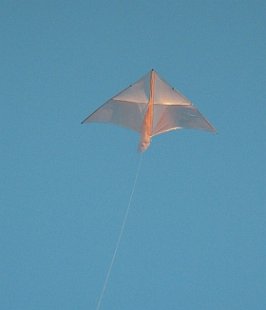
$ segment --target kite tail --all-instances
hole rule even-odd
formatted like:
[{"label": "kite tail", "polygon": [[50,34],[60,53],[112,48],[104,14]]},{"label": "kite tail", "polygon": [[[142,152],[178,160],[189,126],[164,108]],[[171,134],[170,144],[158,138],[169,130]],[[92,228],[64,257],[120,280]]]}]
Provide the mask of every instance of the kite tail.
[{"label": "kite tail", "polygon": [[141,137],[139,145],[139,151],[143,152],[149,147],[151,139],[152,131],[153,113],[153,108],[150,102],[149,104],[146,113],[144,117],[143,124],[142,123]]},{"label": "kite tail", "polygon": [[138,150],[141,152],[142,152],[146,151],[150,144],[151,140],[151,139],[150,135],[145,132],[144,133],[141,137],[141,140],[139,144]]},{"label": "kite tail", "polygon": [[96,310],[100,310],[100,309],[105,292],[108,284],[111,273],[117,254],[119,247],[125,228],[130,209],[137,182],[141,166],[142,160],[142,153],[140,156],[138,165],[133,185],[131,192],[126,210],[124,216],[123,220],[118,237],[116,244],[111,261],[107,272],[103,286],[98,300]]}]

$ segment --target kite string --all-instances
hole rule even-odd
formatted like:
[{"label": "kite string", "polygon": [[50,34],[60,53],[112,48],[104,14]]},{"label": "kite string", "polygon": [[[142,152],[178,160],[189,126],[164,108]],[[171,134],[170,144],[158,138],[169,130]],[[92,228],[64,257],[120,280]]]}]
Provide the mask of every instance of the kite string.
[{"label": "kite string", "polygon": [[99,310],[101,306],[102,301],[111,273],[112,269],[119,247],[123,234],[126,224],[130,209],[134,192],[136,187],[137,182],[142,162],[143,154],[144,153],[141,153],[134,181],[130,196],[126,210],[124,216],[120,231],[118,237],[116,244],[111,261],[107,272],[100,296],[98,300],[96,310]]}]

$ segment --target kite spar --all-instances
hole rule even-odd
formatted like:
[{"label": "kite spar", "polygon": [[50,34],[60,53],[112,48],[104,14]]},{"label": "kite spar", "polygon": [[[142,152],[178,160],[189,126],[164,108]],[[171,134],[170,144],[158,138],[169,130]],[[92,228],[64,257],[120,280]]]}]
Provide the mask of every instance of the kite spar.
[{"label": "kite spar", "polygon": [[[146,151],[150,144],[152,137],[170,131],[185,128],[200,129],[212,132],[217,131],[209,122],[187,98],[173,88],[159,76],[156,71],[152,70],[139,80],[110,99],[85,119],[82,123],[102,122],[103,123],[113,123],[137,131],[140,135],[139,150],[142,152]],[[141,155],[128,204],[114,251],[105,279],[101,293],[98,301],[96,310],[100,309],[101,305],[120,243],[125,227],[128,216],[140,169],[142,160]]]},{"label": "kite spar", "polygon": [[154,95],[154,87],[155,75],[153,69],[150,74],[150,94],[147,108],[142,125],[141,130],[141,137],[139,145],[139,150],[143,152],[144,151],[149,147],[151,138],[152,136],[153,113]]}]

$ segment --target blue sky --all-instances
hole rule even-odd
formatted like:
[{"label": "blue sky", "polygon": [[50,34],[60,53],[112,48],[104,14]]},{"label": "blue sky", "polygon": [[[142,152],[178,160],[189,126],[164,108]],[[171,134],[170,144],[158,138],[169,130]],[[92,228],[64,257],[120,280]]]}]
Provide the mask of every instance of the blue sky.
[{"label": "blue sky", "polygon": [[258,310],[266,308],[265,171],[266,26],[265,17],[266,5],[264,1],[48,1],[2,1],[0,5],[0,32],[1,36],[0,59],[1,144],[0,207],[0,292],[1,308],[6,310],[65,309],[95,309],[127,205],[139,158],[137,151],[138,134],[115,126],[98,124],[80,125],[80,121],[105,101],[153,68],[166,80],[190,99],[218,130],[218,135],[192,130],[174,131],[154,138],[149,150],[145,153],[126,228],[101,309],[175,309],[190,310],[209,309]]}]

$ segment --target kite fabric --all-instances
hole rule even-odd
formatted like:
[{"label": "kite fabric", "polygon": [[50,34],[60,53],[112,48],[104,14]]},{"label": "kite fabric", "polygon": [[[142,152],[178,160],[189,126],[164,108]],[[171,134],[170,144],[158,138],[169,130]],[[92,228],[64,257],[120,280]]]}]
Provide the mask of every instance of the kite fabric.
[{"label": "kite fabric", "polygon": [[215,132],[216,130],[191,102],[179,92],[177,91],[161,78],[155,70],[151,70],[149,73],[133,84],[110,99],[94,112],[87,117],[82,123],[100,122],[109,123],[109,122],[129,128],[140,133],[139,151],[143,152],[149,147],[152,137],[172,130],[185,128],[200,129]]}]

